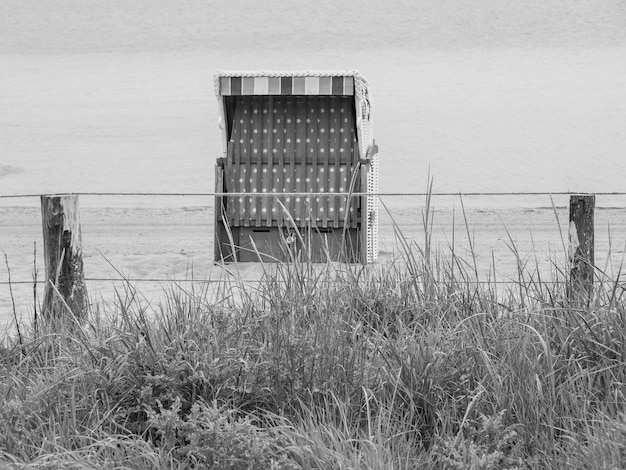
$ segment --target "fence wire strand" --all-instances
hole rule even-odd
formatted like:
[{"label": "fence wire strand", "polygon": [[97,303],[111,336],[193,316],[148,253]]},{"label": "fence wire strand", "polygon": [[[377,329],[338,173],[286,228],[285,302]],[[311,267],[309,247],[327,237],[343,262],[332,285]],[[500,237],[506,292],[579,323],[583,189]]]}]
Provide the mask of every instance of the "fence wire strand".
[{"label": "fence wire strand", "polygon": [[272,197],[295,196],[334,197],[345,196],[362,197],[366,196],[375,197],[443,197],[460,196],[464,197],[485,196],[513,196],[517,197],[532,196],[561,196],[579,194],[593,194],[599,196],[626,196],[626,192],[607,192],[579,193],[568,191],[547,192],[543,191],[535,192],[470,192],[354,192],[350,193],[344,192],[226,192],[204,192],[200,193],[184,192],[177,193],[167,192],[76,192],[43,194],[0,194],[0,199],[39,198],[43,196],[53,197],[58,196],[137,197],[243,197]]},{"label": "fence wire strand", "polygon": [[[88,282],[108,282],[139,283],[143,282],[162,283],[197,283],[201,284],[240,283],[246,284],[261,283],[265,279],[240,279],[236,278],[230,279],[180,279],[158,278],[84,278]],[[484,285],[510,285],[512,286],[522,284],[519,280],[500,281],[478,280],[462,282],[465,285],[469,284]],[[0,281],[0,285],[31,285],[36,284],[38,285],[45,284],[45,281],[40,280],[36,281]],[[541,285],[551,285],[564,284],[564,281],[545,281],[541,280]],[[289,280],[277,280],[273,279],[272,282],[285,283],[289,283]],[[339,283],[343,281],[330,281],[330,283]]]}]

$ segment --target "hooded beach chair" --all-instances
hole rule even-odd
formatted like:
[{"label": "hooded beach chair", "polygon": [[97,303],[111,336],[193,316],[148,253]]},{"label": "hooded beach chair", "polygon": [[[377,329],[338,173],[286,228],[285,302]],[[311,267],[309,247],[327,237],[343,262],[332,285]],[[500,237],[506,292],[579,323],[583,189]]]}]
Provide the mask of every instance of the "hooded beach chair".
[{"label": "hooded beach chair", "polygon": [[215,216],[215,261],[280,261],[295,258],[317,262],[332,261],[371,263],[377,259],[377,197],[365,193],[378,193],[378,163],[377,148],[373,140],[371,109],[367,81],[356,72],[306,72],[298,73],[216,73],[215,80],[223,142],[223,152],[216,165],[216,193]]}]

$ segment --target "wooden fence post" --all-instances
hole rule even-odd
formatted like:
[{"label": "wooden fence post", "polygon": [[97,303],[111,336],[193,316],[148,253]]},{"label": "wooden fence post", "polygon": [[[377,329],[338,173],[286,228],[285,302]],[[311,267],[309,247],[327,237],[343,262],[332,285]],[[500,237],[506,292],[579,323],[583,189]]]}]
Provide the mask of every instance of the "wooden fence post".
[{"label": "wooden fence post", "polygon": [[570,195],[569,230],[569,251],[570,279],[568,287],[568,298],[581,305],[588,306],[590,301],[593,289],[594,267],[594,221],[595,195],[580,195]]},{"label": "wooden fence post", "polygon": [[42,221],[43,229],[45,269],[45,282],[44,299],[42,311],[44,318],[51,319],[56,319],[71,315],[80,320],[87,315],[88,299],[84,278],[82,252],[82,241],[80,225],[78,196],[69,196],[41,196]]}]

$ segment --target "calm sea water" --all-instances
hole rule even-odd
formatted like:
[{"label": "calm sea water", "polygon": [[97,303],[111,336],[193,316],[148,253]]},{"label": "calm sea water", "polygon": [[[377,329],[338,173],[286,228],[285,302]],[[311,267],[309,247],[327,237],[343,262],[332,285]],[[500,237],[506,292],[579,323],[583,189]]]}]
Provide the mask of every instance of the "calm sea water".
[{"label": "calm sea water", "polygon": [[[620,0],[546,0],[541,2],[508,0],[438,1],[417,0],[340,2],[330,1],[191,1],[161,0],[123,1],[53,0],[46,1],[4,0],[0,5],[0,194],[100,191],[208,192],[213,190],[213,164],[221,149],[212,76],[217,69],[256,70],[357,69],[370,80],[376,136],[381,152],[381,191],[412,192],[425,190],[428,171],[435,177],[435,191],[626,191],[626,3]],[[209,204],[207,200],[152,201],[145,198],[85,198],[83,205]],[[500,198],[483,202],[493,205],[550,204],[547,200]],[[35,199],[0,199],[0,205],[37,204]],[[388,199],[388,205],[411,204],[410,200]]]}]

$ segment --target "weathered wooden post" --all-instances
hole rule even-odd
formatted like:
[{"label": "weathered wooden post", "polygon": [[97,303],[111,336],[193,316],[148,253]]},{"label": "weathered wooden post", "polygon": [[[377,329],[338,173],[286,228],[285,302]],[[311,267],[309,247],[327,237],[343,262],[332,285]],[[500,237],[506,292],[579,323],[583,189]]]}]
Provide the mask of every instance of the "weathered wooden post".
[{"label": "weathered wooden post", "polygon": [[87,314],[88,298],[84,279],[82,253],[82,241],[80,225],[78,196],[71,195],[67,196],[41,196],[42,221],[43,229],[45,269],[45,287],[42,314],[47,319],[56,319],[71,315],[80,320]]},{"label": "weathered wooden post", "polygon": [[594,267],[594,221],[595,195],[579,195],[570,195],[569,230],[569,251],[570,279],[568,287],[568,298],[581,306],[588,306],[590,301],[593,289]]}]

